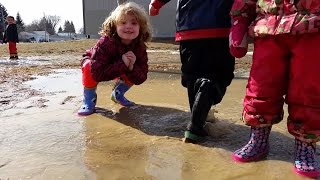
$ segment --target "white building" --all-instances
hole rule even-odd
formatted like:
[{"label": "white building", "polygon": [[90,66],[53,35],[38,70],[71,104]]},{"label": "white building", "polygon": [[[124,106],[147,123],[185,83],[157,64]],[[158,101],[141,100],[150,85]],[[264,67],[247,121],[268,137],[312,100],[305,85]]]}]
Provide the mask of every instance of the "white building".
[{"label": "white building", "polygon": [[73,38],[76,37],[76,33],[67,33],[63,32],[61,33],[57,33],[58,36],[65,37]]},{"label": "white building", "polygon": [[[84,29],[84,33],[94,38],[98,36],[98,32],[100,29],[101,25],[107,16],[109,15],[112,10],[116,8],[117,4],[117,0],[82,0],[83,4],[83,11]],[[175,31],[176,4],[177,0],[173,0],[164,6],[163,6],[158,16],[150,17],[151,22],[153,30],[153,36],[156,38],[170,38],[174,37]],[[147,12],[149,6],[150,0],[131,0],[143,6]]]},{"label": "white building", "polygon": [[44,31],[33,31],[31,32],[20,32],[19,35],[19,39],[22,41],[39,42],[49,42],[50,40],[50,36],[48,32]]}]

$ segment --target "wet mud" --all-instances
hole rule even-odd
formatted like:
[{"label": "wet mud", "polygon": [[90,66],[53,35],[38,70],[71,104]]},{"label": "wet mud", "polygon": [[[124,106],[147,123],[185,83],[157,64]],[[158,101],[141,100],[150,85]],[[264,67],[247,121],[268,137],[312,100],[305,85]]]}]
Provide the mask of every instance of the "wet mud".
[{"label": "wet mud", "polygon": [[[293,173],[292,169],[294,146],[294,140],[287,132],[285,119],[280,123],[274,126],[270,137],[271,147],[269,156],[264,160],[259,162],[239,164],[232,161],[231,156],[232,152],[246,143],[249,136],[250,129],[241,122],[242,104],[248,74],[248,70],[238,70],[236,79],[232,82],[222,103],[211,108],[206,127],[210,135],[205,141],[199,144],[186,144],[181,141],[186,125],[190,118],[186,91],[180,84],[179,65],[167,66],[167,70],[158,64],[154,65],[147,81],[139,86],[135,86],[126,94],[127,98],[138,104],[134,107],[126,108],[112,102],[110,98],[113,82],[100,83],[97,90],[98,95],[97,110],[95,114],[85,117],[78,116],[77,111],[81,104],[82,98],[81,71],[72,65],[68,68],[62,68],[70,64],[64,59],[64,63],[54,64],[42,57],[32,61],[40,64],[26,65],[28,62],[19,61],[14,64],[10,64],[5,60],[0,62],[2,73],[0,96],[0,147],[0,179],[130,179],[184,180],[199,179],[303,179]],[[18,65],[20,71],[15,70]],[[58,63],[60,57],[56,57]]]}]

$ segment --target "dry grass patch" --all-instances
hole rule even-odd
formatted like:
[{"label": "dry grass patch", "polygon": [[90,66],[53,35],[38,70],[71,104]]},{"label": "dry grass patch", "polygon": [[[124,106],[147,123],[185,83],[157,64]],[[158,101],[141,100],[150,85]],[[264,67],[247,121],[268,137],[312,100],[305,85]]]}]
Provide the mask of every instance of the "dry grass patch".
[{"label": "dry grass patch", "polygon": [[[17,43],[18,52],[21,57],[27,57],[36,56],[48,58],[51,65],[38,65],[18,66],[0,65],[1,72],[0,73],[0,83],[6,81],[17,79],[21,81],[29,80],[32,75],[50,72],[51,69],[72,68],[80,68],[79,63],[81,56],[87,49],[92,47],[97,41],[97,39],[87,39],[83,40],[79,40],[58,42],[38,43]],[[162,52],[152,51],[148,53],[150,71],[160,71],[173,72],[177,73],[180,72],[180,57],[178,51],[179,47],[178,43],[171,41],[155,41],[147,44],[149,50],[170,50],[167,52]],[[251,65],[251,56],[247,56],[236,60],[235,68],[237,69],[248,70]],[[0,45],[0,56],[4,57],[8,57],[8,48],[7,44]],[[248,50],[252,50],[252,45],[250,45]]]},{"label": "dry grass patch", "polygon": [[[53,55],[74,54],[72,55],[80,54],[80,55],[93,46],[94,46],[97,41],[97,39],[86,39],[84,40],[64,41],[58,42],[54,42],[32,43],[18,43],[17,45],[18,53],[24,56],[44,56]],[[151,42],[147,44],[147,45],[149,49],[163,50],[165,49],[178,50],[178,45],[173,42],[169,43],[161,42]],[[8,44],[4,44],[0,46],[0,55],[3,56],[7,56],[8,54]]]}]

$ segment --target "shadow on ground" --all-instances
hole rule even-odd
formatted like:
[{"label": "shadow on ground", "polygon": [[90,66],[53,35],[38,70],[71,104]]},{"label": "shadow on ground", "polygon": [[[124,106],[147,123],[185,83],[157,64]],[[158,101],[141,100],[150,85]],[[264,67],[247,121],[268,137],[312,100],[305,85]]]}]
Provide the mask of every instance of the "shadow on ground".
[{"label": "shadow on ground", "polygon": [[[190,117],[190,113],[185,111],[173,108],[147,105],[140,105],[129,108],[121,107],[117,113],[107,109],[98,108],[96,113],[121,123],[139,130],[149,135],[156,136],[167,136],[182,139],[186,127]],[[232,152],[246,144],[249,138],[250,128],[238,122],[233,122],[227,119],[217,119],[212,122],[207,122],[206,127],[210,135],[207,138],[205,142],[198,144],[202,146],[221,148]],[[273,130],[270,136],[270,152],[268,158],[270,160],[278,160],[292,162],[294,147],[294,139],[280,132]]]}]

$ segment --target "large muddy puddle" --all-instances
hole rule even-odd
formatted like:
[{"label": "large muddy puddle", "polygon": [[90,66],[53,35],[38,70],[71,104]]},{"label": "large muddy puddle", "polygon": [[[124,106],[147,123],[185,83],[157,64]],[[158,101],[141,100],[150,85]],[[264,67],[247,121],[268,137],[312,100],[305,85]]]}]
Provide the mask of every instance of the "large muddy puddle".
[{"label": "large muddy puddle", "polygon": [[58,70],[48,76],[38,77],[34,80],[26,82],[25,86],[41,92],[37,95],[22,101],[13,108],[0,112],[0,179],[125,179],[188,180],[194,179],[198,180],[229,179],[304,179],[294,174],[292,169],[294,146],[293,138],[287,133],[285,120],[273,127],[270,139],[271,143],[270,154],[266,160],[253,163],[241,164],[233,162],[231,158],[231,153],[246,143],[249,135],[249,127],[243,125],[240,120],[242,108],[242,99],[245,91],[246,79],[235,79],[228,90],[224,100],[220,105],[213,107],[209,114],[207,128],[211,136],[203,144],[184,144],[181,139],[190,115],[188,107],[186,90],[180,84],[180,78],[178,74],[159,73],[150,73],[149,78],[143,85],[133,87],[125,96],[138,105],[130,108],[124,108],[112,102],[110,96],[113,82],[100,83],[97,90],[98,96],[97,113],[87,117],[80,117],[76,113],[81,104],[82,98],[82,90],[80,70]]}]

